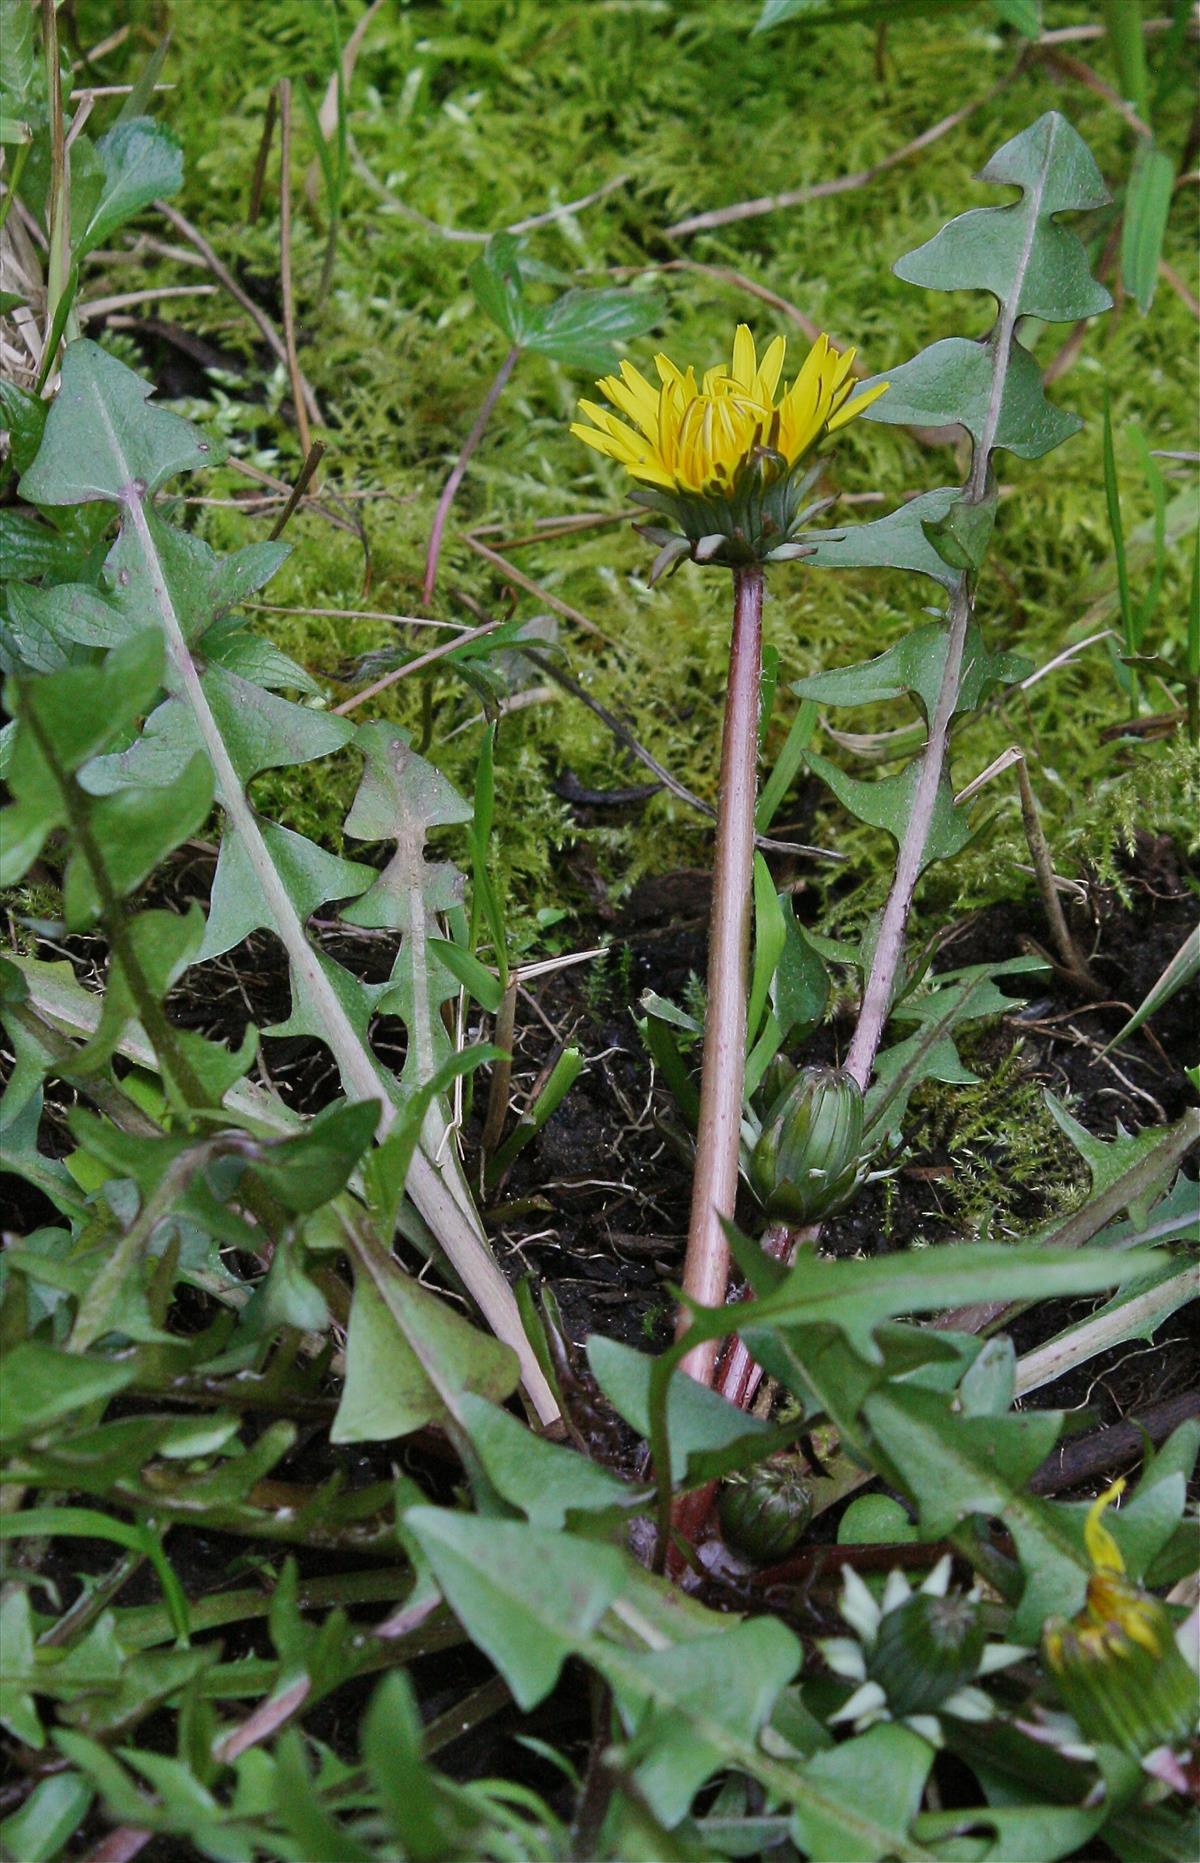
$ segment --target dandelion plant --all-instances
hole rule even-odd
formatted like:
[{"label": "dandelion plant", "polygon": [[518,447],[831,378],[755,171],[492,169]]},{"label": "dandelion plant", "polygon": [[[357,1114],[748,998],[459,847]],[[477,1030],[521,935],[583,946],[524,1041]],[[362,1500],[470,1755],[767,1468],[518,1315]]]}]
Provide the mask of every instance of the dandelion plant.
[{"label": "dandelion plant", "polygon": [[[693,1198],[683,1281],[685,1293],[699,1304],[718,1307],[724,1300],[730,1254],[722,1223],[733,1215],[738,1180],[745,1060],[765,565],[809,553],[795,538],[811,507],[804,502],[819,470],[811,460],[820,443],[880,399],[887,383],[856,393],[853,349],[839,354],[822,333],[789,387],[776,399],[784,367],[786,340],[776,336],[759,360],[751,331],[738,325],[729,366],[681,370],[664,354],[657,355],[658,390],[628,361],[597,384],[616,414],[587,399],[579,404],[589,420],[571,427],[577,437],[623,465],[640,486],[632,497],[676,526],[641,525],[642,534],[660,545],[652,580],[686,557],[733,571],[734,599],[720,772],[708,963],[708,991]],[[715,1353],[711,1343],[698,1346],[684,1366],[703,1383],[711,1382]]]}]

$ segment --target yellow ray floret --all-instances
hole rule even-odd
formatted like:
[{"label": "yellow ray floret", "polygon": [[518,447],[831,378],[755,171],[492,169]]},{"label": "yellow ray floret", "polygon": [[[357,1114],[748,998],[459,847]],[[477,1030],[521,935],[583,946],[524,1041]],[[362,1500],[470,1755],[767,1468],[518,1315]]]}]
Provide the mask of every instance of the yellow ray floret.
[{"label": "yellow ray floret", "polygon": [[652,486],[701,494],[728,492],[757,447],[781,455],[789,469],[827,432],[834,432],[861,413],[885,392],[888,384],[880,383],[856,395],[852,369],[855,351],[837,352],[823,333],[816,341],[793,382],[776,402],[785,357],[785,338],[777,336],[768,344],[760,361],[750,328],[743,324],[736,329],[730,364],[707,369],[699,385],[692,367],[682,371],[664,354],[656,355],[657,389],[628,360],[620,363],[620,373],[603,378],[596,385],[616,414],[591,400],[578,403],[591,424],[575,423],[570,431],[583,441],[626,467],[633,477]]},{"label": "yellow ray floret", "polygon": [[1103,1514],[1123,1493],[1126,1485],[1125,1477],[1116,1480],[1097,1498],[1088,1511],[1085,1526],[1085,1545],[1094,1570],[1122,1574],[1125,1570],[1124,1560],[1113,1536],[1103,1522]]}]

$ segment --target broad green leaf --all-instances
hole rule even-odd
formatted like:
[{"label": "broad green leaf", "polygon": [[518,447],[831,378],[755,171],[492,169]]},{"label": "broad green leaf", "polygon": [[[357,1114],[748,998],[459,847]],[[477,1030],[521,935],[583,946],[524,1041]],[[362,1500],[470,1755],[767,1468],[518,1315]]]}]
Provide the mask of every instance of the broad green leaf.
[{"label": "broad green leaf", "polygon": [[1020,1858],[1022,1863],[1056,1863],[1057,1859],[1070,1857],[1084,1848],[1110,1815],[1108,1804],[1093,1807],[1056,1805],[988,1805],[977,1808],[923,1813],[916,1819],[914,1830],[920,1840],[936,1847],[936,1854],[947,1863],[975,1863],[987,1858]]},{"label": "broad green leaf", "polygon": [[868,1494],[856,1498],[850,1502],[839,1520],[837,1538],[839,1544],[902,1544],[916,1542],[920,1536],[907,1511],[901,1503],[890,1496],[882,1494]]},{"label": "broad green leaf", "polygon": [[893,268],[899,279],[933,290],[987,290],[1015,316],[1033,316],[1047,322],[1064,322],[1098,314],[1111,306],[1111,295],[1092,278],[1085,250],[1076,234],[1054,217],[1065,211],[1085,211],[1105,205],[1110,197],[1090,151],[1066,118],[1051,110],[1000,148],[980,172],[980,179],[995,186],[1020,188],[1022,199],[1009,205],[976,209],[952,220],[924,245],[899,260]]},{"label": "broad green leaf", "polygon": [[[48,402],[8,379],[0,379],[0,423],[8,433],[9,449],[8,466],[19,474],[31,464],[41,441],[49,408]],[[12,40],[8,38],[9,27],[5,17],[11,10],[6,0],[0,17],[7,41],[5,49],[7,63]],[[17,10],[26,20],[30,17],[23,0],[16,0]],[[5,577],[10,574],[6,561]]]},{"label": "broad green leaf", "polygon": [[[207,759],[199,752],[190,759],[174,782],[154,792],[138,789],[120,790],[95,803],[89,812],[89,840],[102,863],[104,888],[117,900],[133,892],[174,848],[201,829],[211,810],[213,798],[213,774]],[[106,907],[100,879],[77,842],[68,863],[64,884],[64,917],[70,930],[83,930],[103,914]]]},{"label": "broad green leaf", "polygon": [[74,243],[74,255],[77,260],[105,241],[121,225],[156,199],[177,193],[183,181],[183,158],[178,140],[168,128],[144,115],[121,120],[95,143],[95,152],[103,171],[103,188],[82,237]]},{"label": "broad green leaf", "polygon": [[6,676],[56,672],[67,666],[85,661],[89,656],[69,643],[61,643],[43,623],[38,613],[39,599],[43,592],[26,583],[9,581],[5,591],[5,612],[0,622],[0,664]]},{"label": "broad green leaf", "polygon": [[50,410],[41,447],[32,466],[21,476],[21,497],[36,505],[65,505],[101,500],[121,502],[149,497],[176,474],[216,462],[215,444],[199,437],[195,426],[167,410],[149,405],[153,387],[85,337],[68,345],[63,357],[60,389]]},{"label": "broad green leaf", "polygon": [[[539,1531],[530,1526],[418,1506],[403,1516],[427,1557],[447,1600],[475,1643],[493,1659],[522,1708],[532,1707],[552,1690],[567,1656],[580,1655],[609,1682],[632,1740],[628,1756],[660,1811],[679,1816],[688,1791],[715,1766],[735,1767],[758,1780],[777,1804],[802,1807],[830,1844],[813,1855],[901,1859],[899,1863],[929,1863],[931,1854],[910,1839],[889,1810],[886,1822],[849,1793],[814,1762],[784,1762],[770,1755],[758,1734],[771,1712],[771,1693],[799,1667],[800,1647],[791,1633],[775,1621],[744,1624],[700,1609],[648,1575],[616,1548]],[[889,1743],[874,1743],[883,1759]]]},{"label": "broad green leaf", "polygon": [[829,973],[819,954],[797,921],[790,895],[779,895],[784,924],[784,943],[771,985],[771,1003],[781,1034],[781,1043],[792,1037],[802,1038],[815,1029],[823,1015],[830,991]]},{"label": "broad green leaf", "polygon": [[[118,646],[132,634],[156,628],[157,591],[165,586],[189,644],[204,639],[206,656],[263,685],[316,691],[315,682],[271,644],[243,631],[242,624],[229,613],[273,575],[290,552],[285,544],[262,541],[220,558],[201,537],[175,529],[155,507],[145,510],[145,521],[153,547],[153,562],[135,537],[123,528],[108,553],[99,577],[100,588],[68,580],[31,593],[40,622],[59,640],[101,647]],[[260,658],[268,676],[261,677]]]},{"label": "broad green leaf", "polygon": [[925,533],[937,552],[950,568],[976,576],[988,549],[996,515],[997,497],[994,487],[989,495],[979,500],[964,496],[951,505],[944,518],[925,522]]},{"label": "broad green leaf", "polygon": [[1143,314],[1149,311],[1154,299],[1163,244],[1175,182],[1175,166],[1170,155],[1153,141],[1142,138],[1137,143],[1125,198],[1121,243],[1122,281],[1126,290],[1135,297]]},{"label": "broad green leaf", "polygon": [[[243,786],[262,771],[305,763],[335,752],[350,741],[355,731],[349,720],[287,700],[213,664],[202,675],[201,688],[224,742],[234,770]],[[127,750],[94,759],[82,775],[83,786],[95,795],[136,784],[158,789],[175,780],[184,765],[204,743],[191,707],[174,696],[153,712],[140,736]]]},{"label": "broad green leaf", "polygon": [[232,622],[221,623],[210,628],[204,638],[204,650],[206,657],[246,681],[273,690],[298,691],[311,698],[319,698],[321,689],[307,671],[268,640],[242,627],[235,618]]},{"label": "broad green leaf", "polygon": [[[778,1696],[798,1670],[801,1652],[797,1640],[781,1623],[764,1617],[731,1626],[721,1637],[718,1672],[712,1640],[703,1638],[648,1652],[628,1652],[623,1668],[637,1679],[636,1693],[625,1681],[614,1690],[618,1710],[630,1731],[625,1742],[619,1743],[613,1760],[632,1775],[639,1793],[662,1824],[672,1829],[686,1816],[696,1793],[714,1773],[724,1770],[731,1742],[754,1746]],[[706,1725],[702,1733],[693,1720],[679,1716],[675,1703],[690,1699],[704,1704]]]},{"label": "broad green leaf", "polygon": [[150,638],[131,643],[114,654],[99,668],[69,667],[34,681],[17,703],[22,711],[6,778],[15,801],[3,814],[3,852],[0,856],[0,884],[9,885],[21,877],[41,849],[47,835],[68,820],[70,793],[65,783],[82,764],[152,702],[160,686],[163,669],[162,643]]},{"label": "broad green leaf", "polygon": [[521,241],[511,233],[494,234],[481,256],[470,266],[469,279],[479,305],[515,346],[536,352],[561,363],[597,374],[614,367],[625,347],[660,320],[663,306],[657,298],[620,289],[569,289],[549,305],[535,305],[525,296],[525,280],[538,278],[543,272],[524,255]]},{"label": "broad green leaf", "polygon": [[[915,630],[872,661],[820,673],[793,683],[792,690],[799,696],[837,706],[850,707],[884,702],[908,695],[917,701],[927,723],[934,712],[944,669],[947,635],[944,625],[934,624]],[[1019,680],[1032,668],[1029,662],[1020,656],[1005,652],[991,654],[985,649],[979,627],[973,621],[968,625],[956,712],[974,711],[997,686]]]},{"label": "broad green leaf", "polygon": [[646,1498],[646,1490],[634,1488],[578,1452],[535,1435],[516,1416],[469,1392],[461,1401],[461,1418],[492,1486],[502,1498],[525,1514],[531,1525],[553,1531],[564,1529],[569,1515],[629,1507]]},{"label": "broad green leaf", "polygon": [[[859,820],[886,831],[899,846],[903,838],[921,774],[919,759],[909,764],[899,774],[868,780],[852,777],[819,753],[808,751],[805,757],[813,773],[826,783],[846,809]],[[922,857],[922,870],[934,861],[948,859],[962,851],[973,833],[964,810],[956,806],[949,777],[943,772]]]},{"label": "broad green leaf", "polygon": [[[1063,1251],[1023,1245],[967,1244],[906,1252],[865,1261],[830,1259],[803,1251],[776,1289],[744,1307],[738,1330],[752,1348],[759,1329],[832,1324],[869,1364],[882,1362],[873,1332],[886,1320],[905,1315],[953,1309],[968,1302],[1021,1297],[1035,1299],[1089,1293],[1151,1273],[1161,1264],[1156,1252],[1142,1250],[1118,1256],[1099,1251]],[[705,1322],[697,1315],[696,1326],[727,1324],[728,1315]]]},{"label": "broad green leaf", "polygon": [[[776,1433],[766,1422],[741,1412],[707,1388],[678,1371],[671,1378],[667,1416],[670,1439],[672,1480],[692,1486],[751,1460],[756,1460],[775,1444]],[[655,1359],[621,1343],[593,1333],[587,1341],[588,1363],[601,1389],[618,1413],[643,1437],[649,1437],[651,1382]]]},{"label": "broad green leaf", "polygon": [[481,256],[472,263],[468,275],[472,289],[481,308],[513,343],[519,345],[523,343],[527,327],[527,315],[520,270],[520,241],[511,234],[501,233],[492,236]]},{"label": "broad green leaf", "polygon": [[77,1412],[124,1389],[136,1377],[136,1367],[128,1361],[121,1362],[67,1352],[39,1341],[25,1340],[0,1354],[0,1438],[9,1442],[42,1433]]},{"label": "broad green leaf", "polygon": [[[910,360],[863,384],[866,389],[878,379],[890,382],[889,392],[871,405],[863,417],[887,424],[924,427],[963,426],[979,445],[988,419],[996,367],[993,341],[981,344],[958,336],[937,341]],[[1083,422],[1077,415],[1055,407],[1046,399],[1039,367],[1033,356],[1014,338],[1005,370],[1003,396],[992,448],[1010,451],[1022,459],[1038,458],[1081,429]],[[930,554],[938,556],[931,543]]]},{"label": "broad green leaf", "polygon": [[22,1863],[52,1863],[64,1850],[71,1836],[83,1822],[93,1799],[93,1788],[76,1772],[63,1772],[43,1779],[36,1785],[20,1808],[0,1823],[0,1850]]},{"label": "broad green leaf", "polygon": [[962,1378],[959,1393],[963,1414],[973,1416],[1004,1416],[1011,1408],[1016,1388],[1016,1355],[1012,1341],[1006,1334],[987,1340]]},{"label": "broad green leaf", "polygon": [[17,1741],[38,1751],[44,1746],[45,1740],[29,1681],[35,1665],[32,1614],[28,1591],[14,1586],[0,1602],[0,1722]]},{"label": "broad green leaf", "polygon": [[[918,1507],[923,1538],[938,1539],[951,1532],[973,1513],[1002,1518],[1015,1540],[1026,1583],[1008,1633],[1011,1641],[1036,1643],[1046,1618],[1056,1612],[1071,1614],[1081,1607],[1091,1565],[1083,1539],[1088,1504],[1064,1505],[1027,1493],[1027,1480],[1054,1447],[1062,1423],[1061,1413],[1032,1411],[1004,1416],[961,1416],[950,1396],[894,1385],[877,1388],[864,1402],[865,1419],[888,1462]],[[1108,1521],[1134,1578],[1139,1577],[1172,1533],[1185,1501],[1186,1486],[1182,1471],[1166,1463],[1161,1484],[1139,1485],[1138,1494]]]},{"label": "broad green leaf", "polygon": [[629,345],[661,320],[664,306],[658,298],[619,289],[590,290],[571,288],[547,308],[528,311],[523,347],[571,367],[597,375],[613,368]]},{"label": "broad green leaf", "polygon": [[12,509],[0,509],[0,558],[7,578],[39,579],[53,583],[78,581],[79,577],[99,568],[104,557],[101,539],[111,520],[111,514],[105,507],[97,511],[75,508],[54,514],[53,524]]},{"label": "broad green leaf", "polygon": [[918,1812],[934,1754],[928,1743],[902,1725],[882,1725],[853,1740],[814,1757],[806,1768],[807,1776],[827,1794],[831,1808],[802,1804],[793,1811],[791,1829],[794,1840],[811,1863],[877,1863],[894,1852],[880,1849],[876,1832],[854,1830],[853,1818],[866,1812],[872,1824],[894,1835],[896,1857],[906,1853],[902,1847]]},{"label": "broad green leaf", "polygon": [[918,496],[884,517],[842,530],[817,532],[803,539],[813,552],[805,560],[809,567],[823,568],[891,567],[924,575],[952,590],[958,583],[958,572],[949,566],[930,541],[926,526],[941,522],[961,497],[959,488],[942,488]]},{"label": "broad green leaf", "polygon": [[304,1131],[293,1138],[281,1140],[266,1149],[253,1165],[253,1172],[290,1211],[310,1213],[332,1200],[345,1187],[365,1148],[370,1144],[379,1122],[382,1104],[378,1101],[342,1102],[324,1109],[309,1120]]},{"label": "broad green leaf", "polygon": [[0,34],[4,47],[4,58],[0,67],[0,97],[9,113],[16,114],[37,109],[45,117],[45,81],[34,38],[32,9],[22,0],[0,0]]},{"label": "broad green leaf", "polygon": [[470,1636],[501,1671],[520,1707],[530,1710],[553,1689],[566,1658],[577,1651],[599,1624],[625,1584],[625,1559],[615,1548],[550,1533],[519,1523],[477,1518],[429,1506],[408,1509],[403,1519],[429,1559],[446,1600]]},{"label": "broad green leaf", "polygon": [[518,1378],[517,1362],[510,1348],[473,1327],[450,1306],[405,1274],[389,1251],[363,1243],[352,1250],[355,1280],[346,1350],[346,1371],[340,1404],[329,1434],[333,1442],[387,1441],[434,1421],[443,1424],[456,1416],[460,1396],[469,1391],[499,1403],[512,1393]]},{"label": "broad green leaf", "polygon": [[[262,819],[260,829],[275,868],[300,919],[306,922],[313,912],[332,901],[357,897],[377,880],[377,871],[365,863],[350,861],[330,853],[305,837],[277,824]],[[204,939],[196,960],[200,964],[238,945],[255,930],[272,928],[273,910],[265,898],[255,868],[245,854],[237,828],[227,823],[221,842]]]}]

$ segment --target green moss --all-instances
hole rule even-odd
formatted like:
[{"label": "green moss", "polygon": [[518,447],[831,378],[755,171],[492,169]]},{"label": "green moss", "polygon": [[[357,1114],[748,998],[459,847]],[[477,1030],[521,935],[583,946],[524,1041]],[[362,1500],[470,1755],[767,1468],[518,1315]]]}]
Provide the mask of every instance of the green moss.
[{"label": "green moss", "polygon": [[1087,1187],[1087,1170],[1047,1110],[1042,1086],[1032,1078],[1016,1044],[997,1061],[995,1032],[985,1029],[969,1031],[958,1043],[963,1060],[981,1073],[976,1084],[950,1086],[928,1081],[912,1096],[909,1141],[914,1152],[943,1151],[953,1163],[953,1174],[938,1186],[943,1213],[963,1234],[1000,1240],[1070,1207]]},{"label": "green moss", "polygon": [[[399,202],[447,226],[487,231],[627,174],[628,184],[532,237],[538,258],[591,273],[678,256],[745,272],[886,368],[941,334],[979,332],[989,315],[982,297],[919,292],[892,277],[889,264],[955,213],[997,197],[971,178],[991,150],[1049,106],[1069,113],[1114,184],[1127,172],[1129,133],[1093,94],[1033,64],[955,132],[863,188],[672,243],[660,231],[678,215],[866,168],[1010,70],[1015,50],[984,13],[896,25],[881,78],[862,29],[749,37],[746,0],[719,0],[702,8],[460,0],[382,10],[370,26],[353,84],[351,130],[362,160]],[[267,593],[286,607],[413,613],[437,492],[503,354],[503,341],[476,310],[465,273],[476,247],[426,231],[350,170],[332,290],[318,297],[325,225],[302,191],[312,152],[300,112],[295,123],[293,264],[303,365],[327,416],[323,487],[361,520],[367,543],[306,510],[289,527],[295,554]],[[1168,450],[1193,445],[1181,383],[1195,345],[1192,315],[1165,285],[1147,319],[1129,305],[1090,329],[1079,361],[1051,390],[1088,425],[1048,462],[1001,461],[1007,487],[979,610],[989,639],[1043,664],[1094,629],[1113,578],[1101,489],[1100,410],[1111,393],[1127,528],[1150,512],[1128,425]],[[625,527],[608,526],[520,549],[521,570],[592,619],[603,637],[559,624],[569,667],[691,789],[714,794],[729,599],[728,578],[688,567],[659,590],[646,589],[647,547]],[[323,90],[330,55],[322,0],[277,0],[269,7],[187,7],[175,17],[167,110],[189,157],[182,205],[265,305],[278,316],[278,221],[273,179],[256,225],[244,213],[266,97],[279,75]],[[1182,820],[1167,746],[1129,752],[1101,739],[1123,705],[1101,645],[982,718],[956,745],[955,779],[966,782],[1012,740],[1026,746],[1053,847],[1065,868],[1104,861],[1148,795],[1168,829]],[[469,619],[457,593],[506,613],[505,581],[462,543],[463,527],[487,521],[515,537],[553,514],[619,510],[627,491],[618,470],[579,447],[566,429],[582,380],[532,357],[522,361],[460,490],[443,555],[437,615]],[[596,717],[563,694],[506,718],[497,755],[503,859],[517,920],[555,903],[587,905],[563,873],[562,851],[580,831],[551,788],[562,767],[600,788],[637,771]],[[869,656],[917,621],[931,591],[902,576],[807,574],[800,564],[774,574],[765,626],[788,678]],[[285,378],[240,310],[223,295],[177,301],[169,313],[228,356],[228,372],[193,387],[236,452],[288,479],[299,464]],[[704,359],[722,354],[738,317],[766,336],[788,321],[722,278],[675,272],[652,280],[668,302],[661,336],[640,346]],[[664,793],[624,826],[586,830],[592,861],[610,887],[709,857],[706,821]],[[858,426],[846,434],[831,468],[835,489],[901,495],[958,478],[962,462],[896,431]],[[999,818],[961,863],[929,874],[919,907],[925,920],[1024,885],[1015,809],[1000,785],[981,799]],[[814,872],[817,902],[830,918],[860,919],[886,888],[890,845],[825,804],[804,837],[838,845],[852,868]],[[431,635],[378,621],[264,614],[261,624],[336,691],[360,654]],[[260,784],[263,805],[334,845],[357,772],[352,755]],[[466,787],[476,754],[476,695],[445,673],[436,678],[434,755]],[[196,525],[223,550],[264,534],[272,514],[196,506]],[[1186,273],[1195,233],[1195,191],[1181,190],[1173,210],[1166,257]],[[1184,551],[1177,551],[1162,598],[1162,650],[1178,655]],[[149,253],[122,265],[120,290],[194,276]],[[414,680],[399,682],[379,709],[418,727],[421,699]],[[81,36],[103,37],[117,10],[99,0],[79,7]],[[210,475],[206,493],[244,498],[248,481],[227,471]],[[1187,99],[1181,90],[1164,139],[1178,144]],[[1068,332],[1041,331],[1036,353],[1047,362]],[[122,13],[153,29],[157,9],[138,0]],[[119,82],[129,47],[104,60],[103,78]],[[516,590],[518,612],[531,617],[546,605]],[[777,746],[789,720],[785,694],[771,736]],[[1088,54],[1109,77],[1103,43]]]}]

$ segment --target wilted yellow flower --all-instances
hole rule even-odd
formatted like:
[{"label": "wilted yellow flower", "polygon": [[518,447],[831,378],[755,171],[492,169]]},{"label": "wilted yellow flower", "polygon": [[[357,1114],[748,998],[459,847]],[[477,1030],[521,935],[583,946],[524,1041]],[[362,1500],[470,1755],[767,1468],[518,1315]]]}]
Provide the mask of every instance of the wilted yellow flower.
[{"label": "wilted yellow flower", "polygon": [[1045,1627],[1043,1653],[1063,1699],[1088,1739],[1119,1745],[1139,1759],[1158,1746],[1186,1739],[1194,1724],[1197,1707],[1197,1679],[1178,1646],[1170,1616],[1158,1598],[1127,1578],[1120,1548],[1103,1522],[1103,1514],[1125,1489],[1122,1477],[1099,1497],[1088,1512],[1084,1539],[1092,1566],[1083,1610],[1072,1620],[1054,1619]]},{"label": "wilted yellow flower", "polygon": [[628,361],[621,362],[619,375],[602,378],[596,385],[623,420],[595,402],[581,399],[579,406],[593,424],[575,423],[571,431],[586,443],[624,465],[633,477],[653,487],[701,495],[728,494],[757,453],[772,457],[773,477],[790,470],[823,436],[853,420],[885,392],[886,382],[854,394],[853,350],[838,354],[824,333],[818,337],[794,381],[776,402],[787,344],[782,336],[772,339],[759,362],[752,333],[744,323],[736,330],[730,365],[709,368],[698,383],[692,366],[682,371],[663,353],[654,358],[660,385],[656,388]]}]

